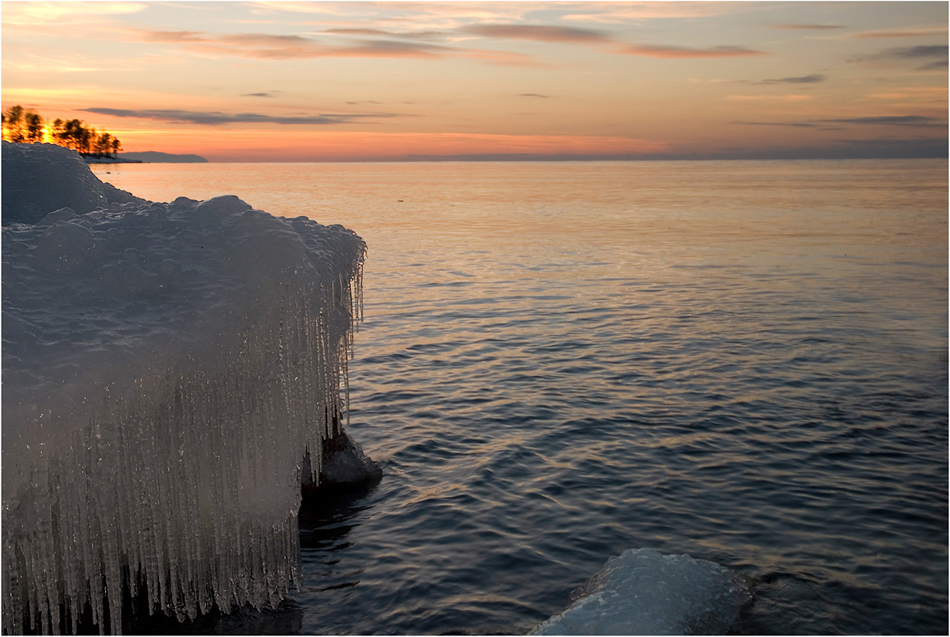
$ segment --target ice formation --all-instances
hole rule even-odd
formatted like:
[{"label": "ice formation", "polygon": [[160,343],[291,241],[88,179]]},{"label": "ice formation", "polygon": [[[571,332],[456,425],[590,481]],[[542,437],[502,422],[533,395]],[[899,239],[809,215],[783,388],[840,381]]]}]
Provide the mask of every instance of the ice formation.
[{"label": "ice formation", "polygon": [[2,163],[3,185],[0,195],[2,202],[2,224],[7,225],[14,222],[36,223],[52,210],[68,207],[80,214],[105,207],[112,203],[147,203],[146,201],[101,181],[89,170],[81,156],[77,153],[51,144],[18,144],[2,142]]},{"label": "ice formation", "polygon": [[[150,609],[182,618],[246,603],[259,607],[276,604],[296,583],[299,554],[297,521],[303,455],[319,459],[322,442],[333,434],[345,405],[345,376],[353,324],[361,312],[360,284],[365,245],[356,234],[340,226],[324,226],[303,217],[285,220],[257,210],[231,195],[200,202],[180,198],[172,203],[118,203],[80,215],[68,208],[50,212],[34,225],[13,223],[2,228],[2,497],[2,614],[5,633],[75,631],[77,619],[88,605],[99,630],[121,631],[123,598],[146,598]],[[3,215],[16,212],[17,199],[4,197]],[[3,165],[6,196],[7,158]]]},{"label": "ice formation", "polygon": [[737,580],[731,571],[713,562],[694,559],[687,555],[664,555],[652,549],[630,549],[608,560],[605,567],[572,596],[575,600],[563,611],[537,626],[531,634],[552,635],[630,635],[725,634],[737,620],[742,603],[748,599],[748,592]]}]

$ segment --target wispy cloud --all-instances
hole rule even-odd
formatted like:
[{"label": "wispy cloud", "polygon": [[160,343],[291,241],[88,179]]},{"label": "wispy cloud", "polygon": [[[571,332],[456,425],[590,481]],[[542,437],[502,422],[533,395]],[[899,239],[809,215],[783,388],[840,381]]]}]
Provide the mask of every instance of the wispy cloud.
[{"label": "wispy cloud", "polygon": [[517,95],[519,97],[540,98],[547,99],[551,97],[551,96],[543,94],[535,93],[522,93]]},{"label": "wispy cloud", "polygon": [[856,62],[875,61],[892,61],[896,62],[909,61],[921,61],[932,60],[917,68],[920,70],[945,70],[948,65],[948,45],[921,45],[920,46],[892,48],[886,49],[875,55],[859,57],[851,60]]},{"label": "wispy cloud", "polygon": [[388,40],[360,40],[348,45],[327,45],[308,37],[297,35],[280,35],[259,33],[213,34],[191,31],[164,31],[136,30],[134,34],[144,41],[177,45],[189,51],[209,55],[277,60],[328,57],[400,57],[435,58],[452,53],[454,49],[437,45]]},{"label": "wispy cloud", "polygon": [[335,18],[341,21],[379,24],[384,23],[410,23],[416,25],[436,25],[440,28],[454,28],[461,21],[521,20],[526,12],[533,9],[531,3],[485,2],[464,2],[402,1],[397,4],[388,1],[378,2],[367,1],[361,2],[320,2],[266,0],[247,4],[259,15],[286,13],[298,15],[307,14],[320,17],[322,23],[327,24],[329,19]]},{"label": "wispy cloud", "polygon": [[841,127],[835,128],[821,126],[818,124],[810,122],[771,122],[749,121],[735,121],[731,124],[754,126],[775,126],[799,128],[816,128],[820,127],[824,130],[841,130]]},{"label": "wispy cloud", "polygon": [[473,59],[500,66],[545,66],[530,55],[503,51],[456,47],[427,43],[388,39],[356,39],[340,44],[330,45],[309,37],[300,35],[281,35],[258,33],[214,34],[192,31],[169,31],[135,30],[130,32],[132,36],[141,40],[175,45],[194,53],[211,56],[248,58],[266,60],[280,60],[342,57],[387,58],[408,58],[438,60],[454,56]]},{"label": "wispy cloud", "polygon": [[37,54],[27,50],[21,50],[19,58],[4,57],[2,62],[4,70],[15,70],[27,73],[34,77],[49,73],[49,69],[54,69],[58,73],[112,73],[123,71],[141,70],[144,65],[143,58],[120,56],[104,59],[91,59],[87,56],[78,54],[66,55],[53,51],[51,56],[46,50],[37,47]]},{"label": "wispy cloud", "polygon": [[275,97],[275,92],[259,92],[255,93],[249,93],[241,94],[241,96],[267,98],[271,98]]},{"label": "wispy cloud", "polygon": [[405,31],[403,32],[371,28],[343,27],[324,29],[321,33],[334,35],[353,36],[380,37],[397,38],[419,40],[428,40],[446,37],[446,31],[429,30],[425,31]]},{"label": "wispy cloud", "polygon": [[811,74],[811,75],[796,77],[789,77],[777,79],[765,79],[755,83],[757,84],[769,85],[776,84],[810,84],[823,82],[827,79],[825,75],[821,74]]},{"label": "wispy cloud", "polygon": [[45,24],[61,25],[64,21],[74,24],[77,22],[88,23],[102,20],[104,16],[138,13],[146,9],[148,5],[140,2],[74,1],[76,2],[12,2],[3,4],[3,22],[5,27],[14,26],[33,26]]},{"label": "wispy cloud", "polygon": [[906,116],[883,116],[829,119],[818,120],[818,121],[828,123],[871,125],[882,125],[906,127],[942,127],[946,126],[946,122],[932,117],[912,115]]},{"label": "wispy cloud", "polygon": [[797,102],[811,100],[812,96],[808,95],[794,94],[787,94],[785,95],[730,95],[725,98],[729,100],[742,101],[787,102]]},{"label": "wispy cloud", "polygon": [[948,66],[948,45],[935,45],[933,46],[919,46],[904,48],[890,49],[880,55],[897,59],[917,60],[921,59],[934,58],[929,62],[918,68],[921,70],[946,70]]},{"label": "wispy cloud", "polygon": [[456,49],[439,45],[423,44],[394,40],[362,40],[352,46],[342,47],[323,47],[328,51],[333,51],[329,56],[336,57],[399,57],[438,58],[457,53]]},{"label": "wispy cloud", "polygon": [[135,29],[130,31],[136,38],[147,42],[170,43],[183,43],[202,42],[206,40],[202,32],[196,31],[189,31],[145,30]]},{"label": "wispy cloud", "polygon": [[562,26],[511,24],[476,24],[458,28],[457,32],[484,37],[524,40],[564,44],[608,45],[619,45],[609,50],[615,53],[660,58],[725,58],[764,55],[764,52],[733,45],[699,48],[669,45],[631,44],[618,41],[607,31],[596,29]]},{"label": "wispy cloud", "polygon": [[927,37],[932,36],[946,36],[948,31],[947,26],[939,28],[929,27],[917,27],[898,29],[889,29],[864,31],[852,34],[850,37],[856,39],[876,39],[899,38]]},{"label": "wispy cloud", "polygon": [[599,43],[611,41],[610,36],[605,31],[575,27],[539,25],[496,24],[478,24],[461,27],[458,31],[463,33],[485,37],[561,43],[577,43],[582,44]]},{"label": "wispy cloud", "polygon": [[840,126],[829,129],[829,125],[879,125],[915,128],[924,127],[930,128],[946,126],[946,122],[932,117],[912,115],[906,116],[880,116],[845,118],[820,119],[801,121],[778,122],[742,121],[732,122],[733,124],[763,126],[777,126],[803,128],[814,128],[819,127],[825,130],[841,130]]},{"label": "wispy cloud", "polygon": [[948,55],[948,45],[932,45],[928,46],[924,46],[918,46],[903,48],[896,48],[888,49],[879,54],[880,57],[886,57],[908,59],[931,58],[937,57],[946,58]]},{"label": "wispy cloud", "polygon": [[874,93],[867,95],[866,98],[877,100],[907,100],[916,104],[928,103],[929,104],[940,104],[945,107],[947,100],[947,90],[945,86],[900,86],[886,92]]},{"label": "wispy cloud", "polygon": [[241,113],[231,114],[215,111],[191,111],[172,109],[148,109],[140,110],[95,107],[78,110],[86,112],[112,116],[155,120],[173,123],[187,123],[213,126],[232,123],[244,123],[298,125],[333,125],[350,123],[357,119],[397,117],[398,115],[390,113],[369,113],[323,114],[307,116],[275,116],[256,113]]},{"label": "wispy cloud", "polygon": [[755,9],[755,4],[746,2],[715,2],[686,0],[673,2],[617,2],[609,0],[605,2],[586,0],[569,7],[571,12],[563,15],[561,19],[582,22],[589,22],[605,24],[618,23],[637,23],[650,20],[669,19],[692,19],[747,12]]},{"label": "wispy cloud", "polygon": [[698,48],[664,45],[644,45],[630,44],[617,51],[624,54],[661,58],[720,58],[743,57],[765,55],[763,51],[758,51],[739,46],[718,46],[706,48]]},{"label": "wispy cloud", "polygon": [[833,30],[847,28],[843,25],[831,24],[813,24],[791,23],[789,24],[776,24],[770,25],[772,29],[791,30]]},{"label": "wispy cloud", "polygon": [[931,46],[913,46],[904,48],[888,49],[880,53],[875,57],[882,58],[889,58],[897,60],[918,60],[930,58],[934,60],[920,68],[928,70],[941,69],[947,66],[948,47],[945,43]]}]

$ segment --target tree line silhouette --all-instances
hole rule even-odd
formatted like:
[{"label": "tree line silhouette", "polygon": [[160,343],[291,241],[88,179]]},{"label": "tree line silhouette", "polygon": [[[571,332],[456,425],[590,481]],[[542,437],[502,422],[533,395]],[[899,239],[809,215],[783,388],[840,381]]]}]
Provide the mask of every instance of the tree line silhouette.
[{"label": "tree line silhouette", "polygon": [[77,119],[65,120],[58,118],[50,122],[42,117],[38,112],[31,108],[25,109],[19,105],[11,107],[2,113],[2,140],[16,143],[38,143],[49,142],[72,149],[85,156],[104,157],[116,157],[121,148],[120,140],[109,133],[89,126],[84,121]]}]

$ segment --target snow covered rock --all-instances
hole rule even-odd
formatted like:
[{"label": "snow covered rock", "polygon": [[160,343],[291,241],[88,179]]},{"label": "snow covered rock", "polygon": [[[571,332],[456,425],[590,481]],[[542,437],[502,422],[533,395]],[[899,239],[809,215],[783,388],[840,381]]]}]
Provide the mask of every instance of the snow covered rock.
[{"label": "snow covered rock", "polygon": [[53,144],[21,144],[2,142],[2,172],[3,178],[1,220],[4,226],[14,222],[35,223],[54,210],[67,207],[80,214],[108,206],[113,203],[145,203],[145,201],[99,180],[91,171],[77,152]]},{"label": "snow covered rock", "polygon": [[[100,629],[119,631],[124,596],[146,597],[150,610],[185,618],[217,607],[228,613],[233,605],[274,606],[296,584],[299,553],[297,522],[304,455],[321,458],[323,442],[339,434],[337,414],[345,413],[345,376],[353,325],[361,313],[360,280],[366,245],[355,233],[340,226],[325,226],[305,218],[287,219],[271,216],[230,195],[201,202],[180,198],[171,203],[120,203],[83,213],[83,207],[102,202],[93,195],[79,202],[84,177],[66,203],[35,208],[38,197],[22,192],[7,201],[8,155],[4,144],[4,217],[30,217],[17,204],[43,212],[34,226],[16,222],[2,227],[2,496],[2,627],[6,633],[72,631],[87,605]],[[57,173],[46,181],[70,181]]]},{"label": "snow covered rock", "polygon": [[728,569],[709,561],[694,559],[687,555],[664,555],[652,549],[630,549],[608,560],[605,567],[574,593],[568,608],[539,625],[531,634],[550,635],[654,635],[725,634],[738,619],[741,607],[749,600],[748,591]]}]

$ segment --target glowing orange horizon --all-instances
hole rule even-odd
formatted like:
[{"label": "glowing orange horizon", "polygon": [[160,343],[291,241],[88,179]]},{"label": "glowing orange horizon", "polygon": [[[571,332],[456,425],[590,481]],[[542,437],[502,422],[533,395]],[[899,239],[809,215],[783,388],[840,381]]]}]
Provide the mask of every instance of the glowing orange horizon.
[{"label": "glowing orange horizon", "polygon": [[118,133],[127,152],[150,150],[172,153],[198,154],[215,161],[359,161],[462,157],[476,155],[547,156],[634,155],[664,153],[670,149],[664,142],[616,137],[540,135],[507,135],[448,133],[383,133],[359,131],[297,131],[207,130],[203,129],[138,131],[127,129]]}]

